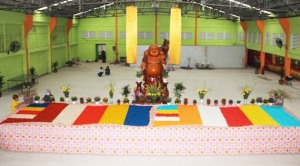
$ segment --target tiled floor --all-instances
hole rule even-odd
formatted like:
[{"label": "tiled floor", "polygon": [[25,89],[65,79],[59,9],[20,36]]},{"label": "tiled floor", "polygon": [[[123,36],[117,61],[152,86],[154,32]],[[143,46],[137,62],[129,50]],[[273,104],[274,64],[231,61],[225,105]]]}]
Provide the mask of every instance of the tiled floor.
[{"label": "tiled floor", "polygon": [[[0,166],[28,166],[41,165],[45,166],[52,165],[70,165],[74,166],[89,165],[128,165],[132,166],[137,165],[215,165],[253,165],[257,166],[262,165],[296,165],[300,165],[300,155],[246,155],[224,156],[202,156],[190,157],[184,156],[180,157],[176,156],[165,157],[116,156],[84,155],[62,154],[32,153],[26,153],[3,151],[0,150]],[[169,82],[168,86],[171,97],[173,97],[173,91],[174,83],[181,82],[187,87],[183,96],[189,98],[190,103],[194,99],[199,99],[196,90],[206,84],[206,87],[210,90],[206,96],[206,98],[221,100],[223,98],[237,100],[241,100],[240,86],[248,85],[255,88],[249,98],[260,96],[264,98],[268,97],[267,91],[273,88],[282,88],[287,90],[294,98],[292,101],[286,100],[284,106],[300,118],[300,81],[293,80],[293,86],[278,85],[278,80],[279,76],[272,73],[268,72],[263,76],[254,74],[254,68],[248,68],[246,69],[225,69],[203,70],[196,69],[190,70],[177,69],[170,72]],[[59,69],[58,73],[50,73],[39,78],[39,84],[35,86],[38,90],[39,95],[43,96],[47,89],[51,89],[57,101],[62,94],[59,87],[69,84],[71,85],[71,91],[70,96],[89,97],[101,96],[101,98],[108,97],[107,87],[110,81],[115,83],[115,92],[114,99],[121,99],[121,88],[128,84],[133,88],[135,87],[135,68],[126,66],[122,64],[117,65],[97,63],[83,63],[82,61],[81,65],[73,67],[66,67]],[[11,96],[18,91],[4,91],[3,96],[0,100],[0,118],[2,119],[10,114],[10,106]],[[98,77],[97,72],[100,66],[105,67],[110,66],[112,75],[108,76]],[[130,96],[129,100],[132,100],[132,96]]]}]

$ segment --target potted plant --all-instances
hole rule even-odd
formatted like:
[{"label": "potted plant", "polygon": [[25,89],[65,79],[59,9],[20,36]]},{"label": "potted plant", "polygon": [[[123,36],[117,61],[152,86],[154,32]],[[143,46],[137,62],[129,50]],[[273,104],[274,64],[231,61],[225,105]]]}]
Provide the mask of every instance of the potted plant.
[{"label": "potted plant", "polygon": [[273,89],[268,92],[269,96],[270,97],[274,98],[274,105],[278,105],[282,106],[284,103],[284,99],[288,99],[291,100],[292,98],[291,96],[286,90],[282,89]]},{"label": "potted plant", "polygon": [[255,103],[255,99],[253,97],[250,101],[251,104],[254,104]]},{"label": "potted plant", "polygon": [[172,100],[172,99],[173,98],[169,97],[167,99],[166,97],[166,102],[169,106],[170,104]]},{"label": "potted plant", "polygon": [[72,102],[75,103],[77,103],[75,102],[79,99],[75,96],[72,96],[71,99]]},{"label": "potted plant", "polygon": [[241,101],[242,100],[237,100],[237,105],[240,105]]},{"label": "potted plant", "polygon": [[40,97],[41,96],[36,95],[34,98],[34,102],[37,103],[39,103]]},{"label": "potted plant", "polygon": [[4,78],[3,80],[4,77],[1,73],[0,71],[0,98],[2,95],[2,91],[1,91],[3,87],[4,83]]},{"label": "potted plant", "polygon": [[23,96],[24,102],[26,104],[34,103],[33,102],[33,97],[37,95],[37,90],[34,88],[29,87],[31,86],[24,86],[19,93],[20,96]]},{"label": "potted plant", "polygon": [[197,100],[194,99],[193,101],[193,105],[197,105]]},{"label": "potted plant", "polygon": [[284,84],[285,80],[285,70],[282,68],[279,73],[280,77],[279,84],[282,85]]},{"label": "potted plant", "polygon": [[52,71],[55,73],[57,73],[58,69],[57,71],[58,63],[57,61],[56,61],[52,63]]},{"label": "potted plant", "polygon": [[137,70],[136,73],[137,82],[142,82],[142,79],[143,75],[144,75],[142,70]]},{"label": "potted plant", "polygon": [[108,102],[108,98],[106,97],[103,98],[103,103],[107,104]]},{"label": "potted plant", "polygon": [[97,97],[94,97],[94,100],[96,104],[100,104],[99,103],[101,99],[99,96],[95,96]]},{"label": "potted plant", "polygon": [[261,105],[263,100],[262,97],[257,97],[256,99],[256,103],[259,105]]},{"label": "potted plant", "polygon": [[206,101],[208,106],[209,105],[211,104],[211,100],[208,98]]},{"label": "potted plant", "polygon": [[64,97],[60,97],[60,102],[64,102],[65,101]]},{"label": "potted plant", "polygon": [[169,77],[169,71],[170,70],[164,69],[163,68],[162,73],[163,82],[167,82],[167,78]]},{"label": "potted plant", "polygon": [[181,99],[180,101],[182,94],[186,88],[181,81],[180,83],[179,83],[175,83],[174,86],[173,92],[176,99],[175,98],[175,103],[179,103],[177,104],[181,103]]},{"label": "potted plant", "polygon": [[80,100],[80,104],[84,104],[84,97],[80,97],[79,102]]},{"label": "potted plant", "polygon": [[35,74],[35,69],[32,65],[29,70],[30,70],[30,73],[33,77]]},{"label": "potted plant", "polygon": [[263,99],[263,104],[266,105],[268,104],[268,99]]},{"label": "potted plant", "polygon": [[184,105],[187,105],[188,103],[188,98],[184,98]]},{"label": "potted plant", "polygon": [[272,106],[274,103],[274,98],[270,97],[268,100],[270,106]]},{"label": "potted plant", "polygon": [[125,96],[123,97],[128,99],[128,95],[132,92],[131,91],[130,85],[126,85],[122,87],[122,96]]},{"label": "potted plant", "polygon": [[225,106],[226,104],[226,100],[227,99],[223,98],[221,100],[222,105]]},{"label": "potted plant", "polygon": [[125,104],[129,104],[129,99],[126,97],[124,97],[123,102]]},{"label": "potted plant", "polygon": [[230,106],[231,105],[233,104],[233,100],[231,99],[230,98],[228,102]]},{"label": "potted plant", "polygon": [[214,105],[218,105],[218,100],[216,98],[214,101]]},{"label": "potted plant", "polygon": [[87,103],[91,103],[91,98],[89,97],[87,97],[86,100]]}]

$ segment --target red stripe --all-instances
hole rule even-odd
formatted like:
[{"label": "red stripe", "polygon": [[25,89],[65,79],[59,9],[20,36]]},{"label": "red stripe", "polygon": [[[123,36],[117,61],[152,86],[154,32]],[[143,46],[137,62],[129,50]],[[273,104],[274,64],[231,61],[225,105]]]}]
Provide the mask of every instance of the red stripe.
[{"label": "red stripe", "polygon": [[220,107],[222,113],[227,122],[228,126],[233,127],[241,126],[245,126],[252,125],[251,121],[249,120],[245,114],[241,111],[239,107]]},{"label": "red stripe", "polygon": [[50,104],[34,118],[33,121],[38,122],[52,122],[64,109],[68,104],[62,103],[52,103]]},{"label": "red stripe", "polygon": [[179,114],[165,114],[160,113],[156,114],[156,116],[160,116],[171,117],[179,117]]},{"label": "red stripe", "polygon": [[90,124],[98,123],[102,117],[108,106],[106,105],[104,106],[87,106],[83,111],[79,117],[77,118],[73,124],[73,125]]},{"label": "red stripe", "polygon": [[16,113],[17,114],[30,114],[35,115],[41,112],[42,111],[35,111],[25,110],[21,110]]},{"label": "red stripe", "polygon": [[34,120],[30,119],[25,119],[13,118],[9,118],[5,120],[0,123],[0,124],[7,123],[11,123],[26,122],[31,122]]}]

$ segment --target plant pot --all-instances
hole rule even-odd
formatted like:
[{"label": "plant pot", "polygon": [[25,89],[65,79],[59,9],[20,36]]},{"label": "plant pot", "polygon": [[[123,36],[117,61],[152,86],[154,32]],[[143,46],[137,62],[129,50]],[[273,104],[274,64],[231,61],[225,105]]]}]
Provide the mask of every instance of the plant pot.
[{"label": "plant pot", "polygon": [[279,106],[283,106],[284,102],[284,99],[282,98],[275,98],[274,101],[274,105]]},{"label": "plant pot", "polygon": [[285,81],[283,80],[278,80],[280,85],[283,85]]}]

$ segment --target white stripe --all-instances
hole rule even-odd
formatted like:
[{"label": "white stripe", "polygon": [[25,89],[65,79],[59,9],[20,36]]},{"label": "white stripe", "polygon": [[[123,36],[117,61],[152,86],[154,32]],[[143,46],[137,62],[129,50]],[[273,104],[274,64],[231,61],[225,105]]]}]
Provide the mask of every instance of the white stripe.
[{"label": "white stripe", "polygon": [[198,106],[198,108],[203,124],[203,126],[222,126],[227,127],[228,125],[219,107],[211,106]]},{"label": "white stripe", "polygon": [[52,123],[69,124],[73,124],[73,123],[79,116],[82,113],[86,106],[85,104],[70,104],[55,118],[52,122]]},{"label": "white stripe", "polygon": [[37,115],[27,114],[14,114],[9,117],[10,118],[24,119],[32,119]]},{"label": "white stripe", "polygon": [[178,117],[172,117],[158,116],[160,117],[156,116],[155,119],[155,121],[180,121],[180,118]]}]

